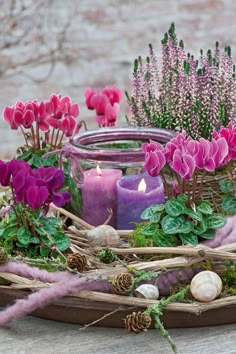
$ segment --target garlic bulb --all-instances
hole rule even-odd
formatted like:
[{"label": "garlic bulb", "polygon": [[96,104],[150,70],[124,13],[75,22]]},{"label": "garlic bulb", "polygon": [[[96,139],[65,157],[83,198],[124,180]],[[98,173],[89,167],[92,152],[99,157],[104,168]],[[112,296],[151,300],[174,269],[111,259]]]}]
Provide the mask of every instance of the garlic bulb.
[{"label": "garlic bulb", "polygon": [[157,287],[151,284],[143,284],[136,288],[135,293],[136,297],[140,298],[153,299],[158,299],[159,295],[159,291]]},{"label": "garlic bulb", "polygon": [[203,271],[194,276],[194,277],[191,282],[190,289],[192,294],[195,299],[202,302],[206,302],[214,300],[215,298],[219,296],[222,290],[222,282],[220,277],[215,273],[211,271]]},{"label": "garlic bulb", "polygon": [[120,241],[120,239],[119,235],[116,230],[112,227],[108,225],[101,225],[97,227],[88,231],[87,236],[88,241],[91,243],[91,246],[111,247],[115,247],[119,245]]}]

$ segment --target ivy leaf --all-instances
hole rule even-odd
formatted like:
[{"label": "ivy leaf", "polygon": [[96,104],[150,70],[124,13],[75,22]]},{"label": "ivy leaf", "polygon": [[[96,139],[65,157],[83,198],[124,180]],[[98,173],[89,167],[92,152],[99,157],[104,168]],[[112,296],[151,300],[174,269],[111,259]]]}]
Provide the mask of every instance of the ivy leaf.
[{"label": "ivy leaf", "polygon": [[71,241],[70,243],[70,238],[67,236],[62,232],[57,232],[54,237],[55,238],[53,238],[57,246],[57,247],[60,251],[64,251],[70,247]]},{"label": "ivy leaf", "polygon": [[17,233],[17,237],[18,241],[23,245],[26,245],[27,246],[30,242],[31,237],[32,239],[32,234],[24,227],[26,226],[23,226],[19,228]]},{"label": "ivy leaf", "polygon": [[234,196],[229,196],[225,198],[222,203],[222,207],[224,211],[230,214],[235,214],[236,212],[236,197]]},{"label": "ivy leaf", "polygon": [[179,236],[183,244],[190,244],[196,246],[198,243],[198,238],[196,234],[190,233],[188,234],[180,234]]},{"label": "ivy leaf", "polygon": [[167,214],[173,217],[176,217],[184,213],[185,209],[185,205],[179,200],[175,198],[168,200],[165,204],[165,210]]},{"label": "ivy leaf", "polygon": [[209,215],[213,214],[213,208],[211,207],[211,203],[205,200],[201,200],[198,204],[197,207],[197,211],[201,212],[203,214]]},{"label": "ivy leaf", "polygon": [[217,229],[222,227],[226,224],[227,220],[225,216],[218,214],[213,214],[207,218],[207,227],[211,229]]},{"label": "ivy leaf", "polygon": [[183,218],[172,217],[172,216],[167,215],[162,219],[161,224],[163,232],[169,235],[173,235],[179,232],[179,228],[180,228],[183,222]]},{"label": "ivy leaf", "polygon": [[153,205],[149,207],[143,211],[140,217],[143,220],[150,220],[151,217],[157,213],[163,211],[165,209],[165,205],[163,204],[159,204],[161,205]]},{"label": "ivy leaf", "polygon": [[200,222],[203,220],[203,217],[200,211],[195,210],[197,211],[195,211],[189,208],[186,208],[185,210],[185,214],[189,216],[193,219]]},{"label": "ivy leaf", "polygon": [[157,227],[158,226],[154,223],[149,223],[148,225],[143,228],[142,233],[143,235],[148,236],[152,236],[155,231],[156,231]]},{"label": "ivy leaf", "polygon": [[228,193],[234,190],[234,184],[232,180],[227,179],[219,181],[220,190],[224,193]]},{"label": "ivy leaf", "polygon": [[206,232],[200,235],[201,238],[208,239],[213,239],[215,236],[215,231],[213,230],[207,230]]}]

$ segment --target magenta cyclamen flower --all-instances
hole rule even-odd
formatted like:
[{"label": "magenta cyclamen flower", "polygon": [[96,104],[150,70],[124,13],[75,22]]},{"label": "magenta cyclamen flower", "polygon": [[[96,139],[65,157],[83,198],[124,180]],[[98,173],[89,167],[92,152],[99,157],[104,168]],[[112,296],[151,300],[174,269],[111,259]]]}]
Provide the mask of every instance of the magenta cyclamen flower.
[{"label": "magenta cyclamen flower", "polygon": [[228,150],[229,148],[228,154],[225,159],[226,161],[227,162],[231,160],[236,160],[236,127],[234,127],[230,122],[227,127],[221,127],[221,128],[219,132],[214,131],[213,133],[213,137],[217,140],[221,137],[224,137],[228,145]]},{"label": "magenta cyclamen flower", "polygon": [[[12,107],[7,106],[3,113],[3,118],[11,127],[11,129],[17,130],[20,126],[23,132],[28,147],[30,142],[34,149],[40,149],[41,141],[40,132],[44,133],[45,137],[44,143],[54,146],[60,145],[64,136],[71,138],[74,134],[78,133],[81,126],[76,119],[79,115],[79,108],[78,104],[72,103],[69,97],[54,94],[49,97],[49,100],[44,100],[40,102],[34,100],[24,103],[19,101]],[[30,128],[30,138],[24,133],[24,129],[29,130]],[[54,130],[57,130],[57,132],[54,137]],[[51,137],[51,142],[50,139],[50,132],[52,132]],[[62,135],[58,135],[60,131]]]},{"label": "magenta cyclamen flower", "polygon": [[189,154],[180,150],[181,149],[176,149],[173,155],[173,159],[170,163],[170,167],[184,179],[187,180],[191,178],[195,170],[196,166],[195,159]]},{"label": "magenta cyclamen flower", "polygon": [[120,89],[116,87],[107,87],[102,90],[92,89],[90,88],[86,89],[84,94],[85,96],[87,108],[91,110],[95,110],[97,115],[96,120],[99,125],[105,127],[111,126],[115,126],[117,119],[120,107],[119,103],[122,97],[122,93]]},{"label": "magenta cyclamen flower", "polygon": [[46,212],[50,203],[52,202],[59,207],[70,201],[70,193],[60,191],[64,184],[64,174],[62,170],[59,170],[54,167],[41,167],[37,169],[31,169],[29,164],[21,160],[13,160],[9,162],[0,161],[0,183],[5,186],[9,186],[12,188],[14,195],[15,202],[20,202],[31,207],[32,209],[36,210],[42,207]]},{"label": "magenta cyclamen flower", "polygon": [[162,145],[158,143],[154,142],[149,143],[151,144],[144,143],[146,144],[143,144],[143,149],[145,152],[145,159],[144,166],[147,172],[153,177],[158,176],[160,173],[166,162],[166,159],[164,153],[164,149]]}]

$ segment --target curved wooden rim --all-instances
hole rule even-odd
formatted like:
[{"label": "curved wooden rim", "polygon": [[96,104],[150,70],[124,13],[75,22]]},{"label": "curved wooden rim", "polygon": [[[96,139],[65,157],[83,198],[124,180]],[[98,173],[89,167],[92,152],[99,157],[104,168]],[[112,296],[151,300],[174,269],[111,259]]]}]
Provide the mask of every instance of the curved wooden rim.
[{"label": "curved wooden rim", "polygon": [[[141,311],[146,309],[126,306],[120,306],[113,304],[98,302],[70,297],[65,297],[43,308],[38,309],[30,315],[46,319],[82,325],[88,324],[117,309],[117,311],[100,321],[96,323],[96,326],[117,328],[124,327],[124,317],[133,311]],[[229,324],[236,323],[236,305],[231,305],[225,307],[207,311],[197,315],[192,313],[169,311],[165,311],[162,320],[166,328],[185,328],[207,326]],[[17,299],[28,295],[28,292],[24,290],[19,290],[3,288],[0,291],[0,305],[5,306],[11,304]]]}]

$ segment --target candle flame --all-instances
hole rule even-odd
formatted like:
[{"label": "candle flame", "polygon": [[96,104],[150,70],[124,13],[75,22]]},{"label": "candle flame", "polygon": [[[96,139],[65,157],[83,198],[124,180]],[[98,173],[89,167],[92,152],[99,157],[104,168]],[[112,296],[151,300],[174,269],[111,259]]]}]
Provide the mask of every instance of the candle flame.
[{"label": "candle flame", "polygon": [[144,179],[142,178],[138,186],[138,191],[141,192],[145,192],[146,190],[146,183]]},{"label": "candle flame", "polygon": [[98,176],[101,176],[102,172],[101,174],[101,170],[99,166],[100,165],[97,165],[96,170]]}]

